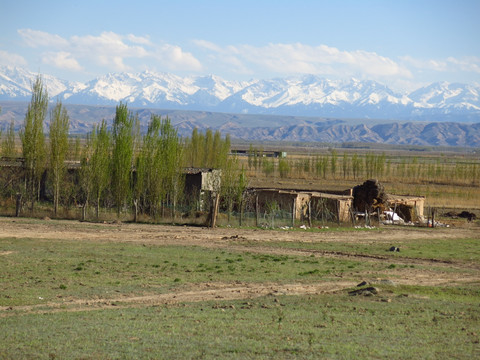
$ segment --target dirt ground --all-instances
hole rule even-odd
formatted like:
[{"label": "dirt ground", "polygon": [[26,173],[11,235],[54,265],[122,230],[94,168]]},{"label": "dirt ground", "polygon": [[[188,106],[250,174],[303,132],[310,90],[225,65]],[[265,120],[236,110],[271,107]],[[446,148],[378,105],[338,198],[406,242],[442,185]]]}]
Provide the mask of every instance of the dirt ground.
[{"label": "dirt ground", "polygon": [[[92,224],[75,221],[32,221],[14,218],[0,218],[0,237],[48,239],[66,239],[88,241],[122,242],[163,245],[176,245],[197,246],[235,251],[276,254],[355,259],[371,262],[385,262],[411,265],[434,266],[435,270],[427,270],[414,267],[398,267],[388,272],[395,275],[395,283],[405,285],[433,285],[452,286],[462,283],[480,283],[480,264],[474,262],[450,261],[371,255],[362,255],[343,252],[296,249],[283,249],[259,246],[258,242],[280,241],[303,242],[332,242],[336,241],[367,244],[382,243],[389,245],[411,239],[424,239],[432,237],[432,231],[425,228],[408,228],[390,227],[375,231],[355,232],[313,232],[271,231],[256,229],[218,228],[213,229],[199,227],[137,224],[128,223]],[[54,302],[38,305],[0,308],[0,318],[12,310],[31,312],[82,311],[113,307],[134,307],[213,300],[251,299],[267,295],[304,295],[338,291],[357,285],[359,281],[339,277],[336,281],[320,282],[312,284],[245,283],[241,282],[225,283],[208,283],[184,285],[171,293],[141,296],[119,296],[114,299],[65,299],[61,302]],[[475,238],[480,240],[480,226],[472,223],[448,228],[438,228],[434,230],[435,238]],[[375,282],[371,275],[367,272],[359,274],[357,278]],[[0,256],[7,256],[12,252],[0,251]]]}]

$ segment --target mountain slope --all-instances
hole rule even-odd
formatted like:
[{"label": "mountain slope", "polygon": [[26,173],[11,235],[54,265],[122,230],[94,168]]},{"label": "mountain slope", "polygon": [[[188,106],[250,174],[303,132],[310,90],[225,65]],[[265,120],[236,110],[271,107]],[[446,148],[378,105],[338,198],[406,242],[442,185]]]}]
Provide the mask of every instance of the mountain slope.
[{"label": "mountain slope", "polygon": [[[145,132],[152,113],[165,117],[169,117],[181,136],[190,136],[194,127],[203,132],[207,129],[218,130],[224,134],[228,133],[231,137],[250,141],[276,140],[331,143],[360,142],[432,146],[447,146],[480,147],[480,123],[434,122],[385,122],[381,121],[287,116],[220,113],[203,111],[163,110],[131,107],[131,110],[138,114],[141,125],[141,130]],[[70,133],[75,134],[84,134],[91,131],[94,124],[105,118],[110,125],[115,115],[115,106],[90,106],[65,104],[71,120]],[[29,102],[11,102],[0,102],[2,109],[0,116],[0,128],[5,129],[13,118],[17,131],[21,128]],[[46,119],[45,130],[47,132],[49,118]]]}]

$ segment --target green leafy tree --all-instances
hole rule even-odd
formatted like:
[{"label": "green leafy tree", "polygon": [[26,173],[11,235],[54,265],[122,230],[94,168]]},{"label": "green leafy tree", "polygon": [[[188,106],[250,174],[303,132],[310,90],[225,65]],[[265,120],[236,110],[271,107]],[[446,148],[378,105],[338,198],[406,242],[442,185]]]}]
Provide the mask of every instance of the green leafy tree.
[{"label": "green leafy tree", "polygon": [[2,144],[2,156],[9,157],[13,157],[16,155],[15,148],[15,135],[14,122],[15,121],[11,120],[10,125],[7,131],[5,139],[3,139]]},{"label": "green leafy tree", "polygon": [[95,126],[92,132],[90,146],[91,150],[88,165],[90,168],[90,176],[89,185],[91,194],[95,197],[95,208],[97,221],[99,217],[99,210],[102,197],[110,181],[110,159],[111,135],[107,128],[107,124],[105,120],[102,120],[101,124]]},{"label": "green leafy tree", "polygon": [[338,156],[337,152],[334,148],[331,152],[331,168],[332,178],[335,179],[336,177],[337,166]]},{"label": "green leafy tree", "polygon": [[22,145],[22,151],[25,163],[26,179],[26,189],[27,197],[30,202],[30,209],[33,213],[34,204],[39,195],[40,183],[46,164],[46,157],[45,138],[43,126],[47,114],[48,104],[48,93],[40,75],[38,75],[32,86],[32,97],[28,107],[24,122],[24,126],[20,133]]},{"label": "green leafy tree", "polygon": [[69,145],[68,137],[69,127],[69,117],[66,109],[59,100],[51,113],[50,129],[49,133],[50,147],[50,164],[54,197],[54,213],[57,214],[60,195],[60,190],[64,181],[66,170],[65,161],[67,156]]},{"label": "green leafy tree", "polygon": [[[180,137],[168,118],[164,119],[156,115],[152,115],[147,132],[143,139],[143,146],[137,162],[137,177],[135,187],[135,193],[137,198],[139,198],[143,208],[151,215],[156,216],[161,205],[168,202],[173,206],[173,214],[175,214],[175,209],[182,192],[183,186],[182,160],[183,156],[183,147]],[[190,162],[191,158],[185,161]]]},{"label": "green leafy tree", "polygon": [[343,175],[343,176],[345,180],[349,175],[350,166],[348,157],[346,152],[344,152],[343,155],[342,163]]},{"label": "green leafy tree", "polygon": [[111,168],[112,186],[113,197],[117,211],[117,215],[119,218],[121,210],[127,203],[131,193],[131,183],[132,169],[134,158],[135,124],[138,118],[129,111],[127,105],[121,103],[116,108],[116,114],[113,123],[113,144]]},{"label": "green leafy tree", "polygon": [[172,125],[170,119],[167,118],[161,121],[160,134],[161,156],[163,160],[162,165],[162,178],[163,186],[166,192],[166,196],[164,200],[172,205],[173,209],[173,218],[175,218],[176,207],[183,188],[183,175],[181,167],[182,155],[182,150],[181,140],[176,130]]},{"label": "green leafy tree", "polygon": [[243,198],[243,194],[247,186],[247,181],[246,174],[244,169],[239,170],[239,162],[237,157],[229,157],[222,169],[222,176],[221,181],[220,194],[226,205],[229,222],[235,203],[238,205],[239,211],[241,209]]},{"label": "green leafy tree", "polygon": [[[281,178],[286,178],[288,175],[290,171],[290,167],[287,160],[282,158],[278,160],[278,170]],[[303,164],[301,162],[301,168],[303,168]]]},{"label": "green leafy tree", "polygon": [[275,169],[275,165],[272,159],[266,159],[262,161],[262,169],[265,175],[266,176],[268,177],[274,174]]}]

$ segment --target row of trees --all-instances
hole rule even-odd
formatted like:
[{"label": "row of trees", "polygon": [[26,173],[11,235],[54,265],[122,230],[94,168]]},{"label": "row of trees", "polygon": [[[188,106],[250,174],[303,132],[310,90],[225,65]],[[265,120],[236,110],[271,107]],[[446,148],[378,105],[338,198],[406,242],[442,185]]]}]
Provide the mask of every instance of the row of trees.
[{"label": "row of trees", "polygon": [[[203,134],[194,129],[191,138],[182,139],[168,118],[152,115],[145,134],[141,134],[138,116],[129,111],[127,105],[121,103],[117,106],[112,125],[108,126],[105,120],[95,125],[84,141],[69,138],[69,118],[66,108],[58,101],[50,114],[49,132],[47,137],[43,130],[48,108],[48,94],[40,76],[32,85],[32,96],[20,134],[24,167],[23,179],[16,181],[15,192],[21,193],[33,213],[35,203],[41,196],[41,185],[47,173],[55,215],[63,199],[63,204],[80,204],[83,208],[83,218],[85,218],[89,207],[94,206],[97,219],[101,207],[111,207],[116,209],[117,217],[123,211],[133,209],[136,219],[139,212],[157,218],[167,206],[171,209],[171,214],[175,216],[177,204],[183,199],[185,166],[217,168],[222,170],[222,176],[217,190],[229,210],[237,202],[246,186],[245,172],[239,169],[238,159],[228,156],[230,149],[230,137],[222,138],[219,132],[208,130]],[[15,156],[15,133],[12,125],[2,143],[2,156]]]},{"label": "row of trees", "polygon": [[420,182],[425,181],[443,183],[447,181],[454,181],[460,184],[478,184],[480,177],[480,162],[476,159],[435,156],[426,157],[394,155],[388,156],[384,153],[375,153],[371,152],[363,154],[345,152],[340,156],[335,149],[330,150],[329,154],[310,156],[298,156],[288,159],[282,158],[276,159],[263,157],[263,150],[250,147],[248,154],[248,168],[252,174],[263,173],[266,177],[275,176],[282,178],[311,178],[331,180],[341,179],[346,180],[355,180],[369,178],[376,178],[388,180],[396,179],[409,182]]}]

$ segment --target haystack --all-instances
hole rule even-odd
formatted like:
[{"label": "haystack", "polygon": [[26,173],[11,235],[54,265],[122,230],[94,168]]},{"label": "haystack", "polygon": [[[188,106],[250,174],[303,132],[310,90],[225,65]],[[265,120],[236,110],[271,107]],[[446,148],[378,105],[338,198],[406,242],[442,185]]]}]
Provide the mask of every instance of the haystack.
[{"label": "haystack", "polygon": [[365,181],[362,185],[355,186],[353,189],[353,203],[354,207],[357,211],[364,212],[367,210],[371,210],[373,205],[383,207],[387,200],[387,195],[384,186],[376,179],[370,179]]}]

